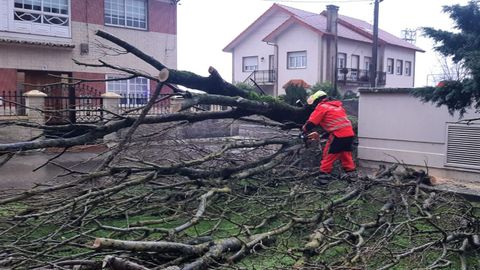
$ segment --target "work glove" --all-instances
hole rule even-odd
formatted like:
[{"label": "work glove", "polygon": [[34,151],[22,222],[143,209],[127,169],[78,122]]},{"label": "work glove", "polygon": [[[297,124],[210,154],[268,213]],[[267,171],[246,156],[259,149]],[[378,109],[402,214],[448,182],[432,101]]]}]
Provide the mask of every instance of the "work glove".
[{"label": "work glove", "polygon": [[308,140],[315,141],[321,140],[320,139],[320,137],[318,132],[312,132],[307,135]]}]

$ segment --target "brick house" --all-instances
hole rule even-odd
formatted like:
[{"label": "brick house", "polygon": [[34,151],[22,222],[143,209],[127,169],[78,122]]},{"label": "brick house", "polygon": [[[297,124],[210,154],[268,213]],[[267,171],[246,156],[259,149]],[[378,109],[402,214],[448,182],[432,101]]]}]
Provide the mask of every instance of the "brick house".
[{"label": "brick house", "polygon": [[[158,73],[151,66],[130,55],[112,56],[95,43],[111,44],[95,36],[95,31],[101,29],[127,41],[163,62],[166,66],[177,68],[177,8],[175,0],[0,0],[0,94],[6,90],[14,90],[18,92],[25,92],[35,88],[27,84],[40,85],[59,82],[68,77],[87,79],[102,79],[118,76],[118,72],[102,68],[95,68],[80,66],[73,63],[72,59],[93,63],[98,59],[102,59],[114,65],[125,66],[154,75]],[[92,82],[86,84],[100,92],[110,91],[125,95],[138,93],[147,94],[154,84],[145,78],[136,78],[127,81],[109,82]],[[53,77],[48,74],[58,75]]]},{"label": "brick house", "polygon": [[[338,6],[328,5],[326,11],[315,13],[277,4],[273,5],[225,47],[223,51],[232,53],[233,77],[233,82],[248,82],[252,79],[266,92],[272,95],[284,94],[283,84],[291,80],[302,80],[311,85],[320,82],[336,82],[341,92],[354,91],[359,87],[368,86],[371,74],[372,58],[372,25],[359,19],[338,14]],[[383,30],[379,30],[378,58],[376,76],[377,86],[394,87],[412,87],[414,83],[415,69],[415,54],[423,50]]]}]

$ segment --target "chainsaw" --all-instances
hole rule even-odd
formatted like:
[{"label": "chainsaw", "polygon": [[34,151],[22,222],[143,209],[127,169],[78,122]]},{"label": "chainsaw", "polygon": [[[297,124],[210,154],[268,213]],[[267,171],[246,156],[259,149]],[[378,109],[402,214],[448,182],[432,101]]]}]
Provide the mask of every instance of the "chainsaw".
[{"label": "chainsaw", "polygon": [[306,148],[308,148],[308,142],[311,141],[319,141],[320,139],[320,137],[318,133],[316,132],[307,133],[302,131],[298,136],[299,138],[303,140],[304,143]]}]

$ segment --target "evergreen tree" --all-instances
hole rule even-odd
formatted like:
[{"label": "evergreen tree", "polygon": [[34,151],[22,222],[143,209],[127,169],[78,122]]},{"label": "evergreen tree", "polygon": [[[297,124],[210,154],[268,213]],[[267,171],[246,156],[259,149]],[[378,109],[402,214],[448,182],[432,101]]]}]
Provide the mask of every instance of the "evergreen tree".
[{"label": "evergreen tree", "polygon": [[413,94],[426,102],[432,102],[439,106],[446,105],[451,113],[458,110],[462,115],[472,104],[478,110],[480,106],[480,9],[478,0],[471,0],[468,4],[463,6],[458,4],[444,7],[443,12],[448,13],[450,17],[454,22],[456,31],[452,32],[436,29],[429,27],[423,29],[426,36],[432,38],[435,42],[435,50],[447,57],[451,57],[455,63],[462,63],[471,75],[461,81],[445,81],[440,83],[435,87],[429,87],[414,89]]}]

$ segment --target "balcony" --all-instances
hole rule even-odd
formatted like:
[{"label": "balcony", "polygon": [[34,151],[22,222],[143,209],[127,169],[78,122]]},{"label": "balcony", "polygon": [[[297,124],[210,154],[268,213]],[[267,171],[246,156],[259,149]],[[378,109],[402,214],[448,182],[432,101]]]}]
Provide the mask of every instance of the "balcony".
[{"label": "balcony", "polygon": [[261,85],[272,85],[275,83],[276,77],[276,71],[274,70],[255,70],[246,78],[245,82],[249,83],[252,79],[256,84]]},{"label": "balcony", "polygon": [[[339,68],[337,71],[337,82],[353,84],[366,85],[370,84],[370,71],[368,70],[357,69],[345,68]],[[377,85],[382,86],[386,85],[386,72],[377,71]]]}]

